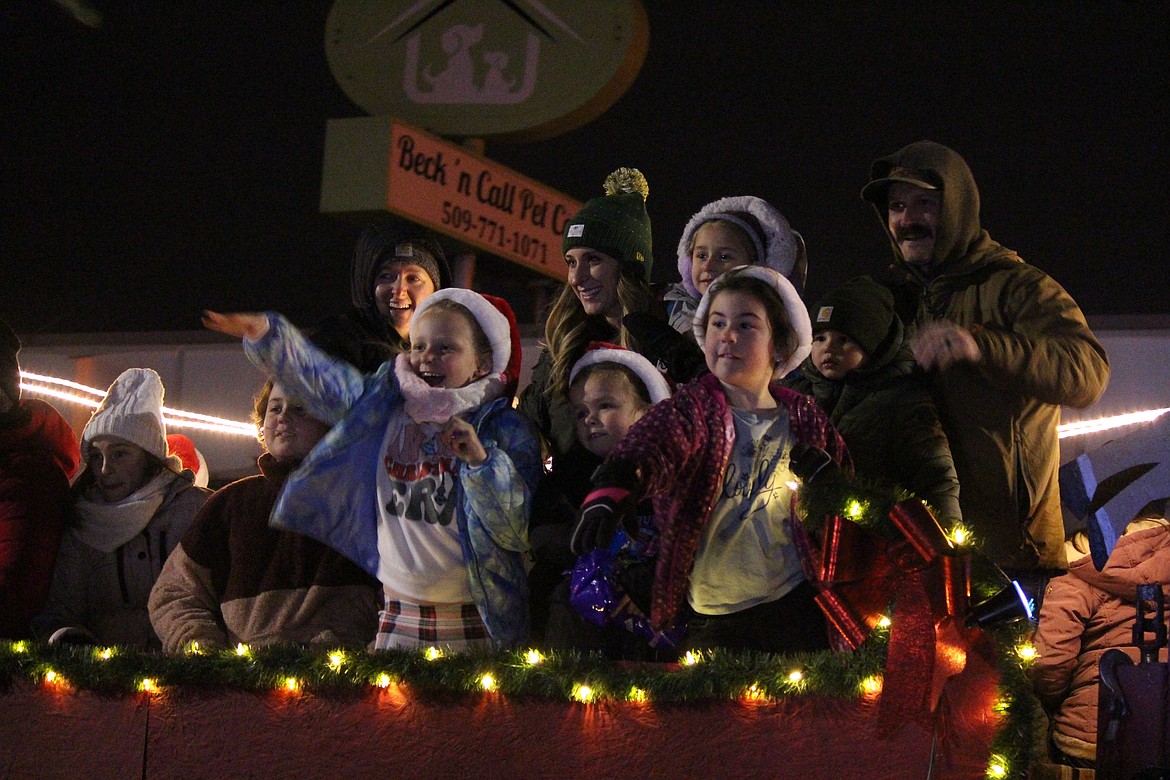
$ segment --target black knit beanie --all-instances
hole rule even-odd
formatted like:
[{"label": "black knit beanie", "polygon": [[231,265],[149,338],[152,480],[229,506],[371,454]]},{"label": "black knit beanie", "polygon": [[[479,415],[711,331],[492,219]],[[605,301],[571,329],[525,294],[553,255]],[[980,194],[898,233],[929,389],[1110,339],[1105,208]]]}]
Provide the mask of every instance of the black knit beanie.
[{"label": "black knit beanie", "polygon": [[895,315],[893,297],[889,290],[868,277],[863,276],[847,281],[824,296],[811,311],[812,329],[814,335],[829,330],[842,332],[858,344],[871,357],[885,340],[890,331]]},{"label": "black knit beanie", "polygon": [[431,231],[408,222],[395,220],[386,220],[367,226],[359,236],[355,244],[351,282],[351,298],[355,307],[376,311],[373,289],[373,282],[384,262],[398,260],[417,265],[424,269],[432,279],[436,290],[449,287],[451,283],[449,267],[443,251],[437,239]]},{"label": "black knit beanie", "polygon": [[653,259],[651,225],[645,206],[649,185],[639,170],[630,168],[621,168],[609,175],[605,182],[606,196],[590,199],[567,223],[562,243],[562,253],[577,247],[586,247],[613,257],[623,264],[635,267],[642,278],[649,282]]},{"label": "black knit beanie", "polygon": [[13,330],[4,320],[0,319],[0,389],[11,401],[14,406],[19,402],[20,392],[20,371],[17,356],[21,346],[19,339]]}]

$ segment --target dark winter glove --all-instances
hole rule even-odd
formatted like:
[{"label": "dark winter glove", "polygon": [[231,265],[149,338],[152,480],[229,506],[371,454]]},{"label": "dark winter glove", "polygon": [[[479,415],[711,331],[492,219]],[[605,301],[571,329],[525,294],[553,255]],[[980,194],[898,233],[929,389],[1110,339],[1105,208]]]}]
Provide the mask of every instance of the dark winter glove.
[{"label": "dark winter glove", "polygon": [[840,468],[833,461],[828,452],[821,448],[801,442],[793,446],[790,453],[790,471],[806,485],[811,484],[819,480],[826,481],[840,476]]},{"label": "dark winter glove", "polygon": [[638,352],[652,362],[665,369],[673,381],[681,384],[689,381],[707,370],[704,355],[692,335],[679,333],[668,323],[648,313],[636,312],[623,316],[622,325],[633,336]]},{"label": "dark winter glove", "polygon": [[583,555],[596,548],[604,548],[608,546],[620,523],[626,523],[633,507],[633,501],[628,490],[610,487],[595,490],[588,495],[582,505],[571,541],[571,548],[576,555]]}]

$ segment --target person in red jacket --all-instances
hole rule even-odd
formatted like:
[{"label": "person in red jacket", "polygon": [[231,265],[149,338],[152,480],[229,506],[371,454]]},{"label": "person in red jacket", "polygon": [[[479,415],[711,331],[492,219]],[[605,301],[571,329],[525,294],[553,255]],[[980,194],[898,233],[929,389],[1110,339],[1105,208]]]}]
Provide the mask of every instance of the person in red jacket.
[{"label": "person in red jacket", "polygon": [[19,339],[7,324],[0,320],[0,638],[26,638],[30,636],[29,621],[40,611],[46,599],[69,505],[69,481],[79,464],[79,446],[75,435],[66,421],[52,406],[38,399],[20,399]]},{"label": "person in red jacket", "polygon": [[[1051,717],[1050,758],[1062,764],[1078,767],[1095,766],[1098,713],[1099,662],[1108,649],[1121,649],[1136,663],[1139,659],[1138,649],[1133,644],[1132,631],[1136,618],[1136,586],[1161,582],[1165,607],[1170,608],[1170,529],[1166,519],[1168,498],[1149,503],[1126,528],[1101,572],[1094,567],[1085,532],[1077,532],[1065,547],[1070,563],[1068,574],[1051,579],[1042,606],[1034,641],[1039,656],[1031,670],[1036,693]],[[1166,662],[1165,649],[1159,660]]]}]

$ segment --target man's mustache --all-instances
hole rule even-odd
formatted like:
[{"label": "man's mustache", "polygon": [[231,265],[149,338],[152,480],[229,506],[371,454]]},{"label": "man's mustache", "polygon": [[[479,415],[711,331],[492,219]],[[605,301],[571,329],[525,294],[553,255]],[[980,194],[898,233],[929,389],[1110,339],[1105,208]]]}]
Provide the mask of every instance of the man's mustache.
[{"label": "man's mustache", "polygon": [[927,238],[933,237],[933,233],[927,225],[911,224],[900,229],[895,232],[895,237],[897,241],[901,241]]}]

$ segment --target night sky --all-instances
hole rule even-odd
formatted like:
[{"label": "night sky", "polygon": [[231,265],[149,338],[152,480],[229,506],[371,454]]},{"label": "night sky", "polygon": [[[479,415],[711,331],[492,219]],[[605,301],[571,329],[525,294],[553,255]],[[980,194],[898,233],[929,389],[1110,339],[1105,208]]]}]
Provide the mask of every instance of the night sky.
[{"label": "night sky", "polygon": [[[639,167],[649,179],[657,280],[674,280],[677,237],[690,214],[717,196],[753,194],[773,202],[808,241],[810,260],[808,295],[812,299],[853,275],[879,270],[891,254],[872,209],[858,197],[872,159],[923,137],[945,143],[966,156],[981,189],[984,227],[998,240],[1061,281],[1088,314],[1170,314],[1164,257],[1170,213],[1167,98],[1170,93],[1170,3],[851,3],[833,7],[772,1],[723,3],[644,0],[650,23],[650,53],[633,87],[599,119],[553,139],[522,145],[487,144],[487,156],[581,200],[600,194],[604,175],[620,165]],[[90,0],[105,18],[96,30],[81,25],[51,0],[0,0],[0,124],[0,254],[3,258],[0,312],[20,334],[197,329],[199,310],[275,308],[306,325],[348,307],[348,265],[358,227],[317,213],[326,119],[362,115],[331,78],[322,46],[329,1]],[[488,291],[522,289],[528,273],[501,262],[482,260],[475,286]]]}]

